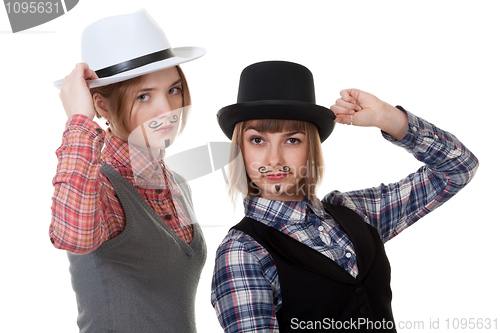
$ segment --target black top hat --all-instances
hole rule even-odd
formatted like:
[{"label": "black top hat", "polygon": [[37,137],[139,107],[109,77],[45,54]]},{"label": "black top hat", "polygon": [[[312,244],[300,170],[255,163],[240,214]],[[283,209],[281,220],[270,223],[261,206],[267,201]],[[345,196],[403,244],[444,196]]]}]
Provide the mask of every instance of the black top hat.
[{"label": "black top hat", "polygon": [[267,61],[253,64],[245,68],[241,73],[237,103],[223,108],[217,114],[219,125],[228,138],[232,138],[234,127],[238,122],[256,119],[286,119],[306,121],[313,123],[317,126],[321,142],[327,139],[333,130],[335,115],[330,109],[315,104],[315,97],[313,77],[311,72],[304,66],[294,63],[282,61]]}]

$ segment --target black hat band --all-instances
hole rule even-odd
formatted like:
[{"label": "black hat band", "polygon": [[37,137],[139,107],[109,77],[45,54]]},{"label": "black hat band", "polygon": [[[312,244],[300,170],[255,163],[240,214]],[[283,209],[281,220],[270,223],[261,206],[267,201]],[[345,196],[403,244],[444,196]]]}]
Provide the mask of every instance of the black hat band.
[{"label": "black hat band", "polygon": [[149,54],[139,57],[117,64],[95,71],[96,75],[100,78],[104,78],[137,68],[148,64],[160,61],[170,58],[175,57],[175,55],[171,49],[165,49],[160,51]]}]

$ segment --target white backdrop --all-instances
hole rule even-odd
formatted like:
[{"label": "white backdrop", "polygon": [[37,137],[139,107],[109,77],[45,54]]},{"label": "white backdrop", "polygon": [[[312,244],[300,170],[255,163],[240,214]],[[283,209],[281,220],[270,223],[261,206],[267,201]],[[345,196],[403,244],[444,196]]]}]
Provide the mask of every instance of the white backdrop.
[{"label": "white backdrop", "polygon": [[[114,1],[82,0],[73,10],[55,20],[21,33],[11,34],[5,10],[0,10],[0,90],[2,98],[1,173],[3,178],[1,208],[1,291],[0,332],[76,332],[76,304],[71,286],[65,252],[53,249],[48,237],[53,178],[57,162],[55,151],[60,143],[66,117],[52,82],[67,75],[80,59],[80,34],[84,27],[102,17],[132,12],[145,7],[165,31],[172,46],[203,45],[208,51],[204,57],[183,65],[193,95],[193,111],[186,130],[172,148],[180,151],[214,141],[228,141],[217,126],[215,114],[222,107],[235,102],[240,71],[247,65],[262,60],[288,60],[306,65],[315,75],[317,104],[329,107],[343,88],[356,87],[370,92],[392,104],[400,104],[410,111],[455,134],[479,158],[481,165],[473,182],[449,202],[388,243],[386,248],[392,267],[393,309],[400,333],[428,329],[439,321],[440,329],[453,328],[454,319],[487,318],[499,320],[498,255],[498,185],[498,145],[499,49],[498,45],[500,26],[495,1],[276,1],[128,0]],[[421,165],[409,154],[385,141],[376,129],[337,125],[333,134],[323,145],[328,173],[319,191],[322,196],[332,189],[350,190],[399,180]],[[210,303],[210,286],[216,248],[229,228],[242,218],[242,207],[233,209],[226,195],[222,173],[218,171],[190,182],[198,217],[208,243],[208,258],[200,281],[196,307],[199,332],[222,332]]]}]

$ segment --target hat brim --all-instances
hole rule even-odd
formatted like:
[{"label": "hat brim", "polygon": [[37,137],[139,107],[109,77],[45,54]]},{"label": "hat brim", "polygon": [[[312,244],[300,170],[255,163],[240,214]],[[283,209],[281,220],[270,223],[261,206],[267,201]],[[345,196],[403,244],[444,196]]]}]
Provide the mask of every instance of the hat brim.
[{"label": "hat brim", "polygon": [[223,108],[217,113],[218,123],[225,135],[231,140],[235,125],[242,121],[260,119],[273,119],[296,120],[311,122],[317,126],[321,142],[325,141],[334,129],[335,123],[335,114],[329,109],[312,103],[297,101],[266,100],[241,103],[234,104]]},{"label": "hat brim", "polygon": [[[94,88],[128,80],[136,77],[178,65],[198,58],[202,56],[206,53],[206,49],[199,47],[182,47],[178,48],[173,48],[172,50],[175,56],[164,60],[148,64],[128,71],[104,78],[85,81],[88,83],[90,88]],[[61,89],[64,79],[61,79],[53,83],[56,88]]]}]

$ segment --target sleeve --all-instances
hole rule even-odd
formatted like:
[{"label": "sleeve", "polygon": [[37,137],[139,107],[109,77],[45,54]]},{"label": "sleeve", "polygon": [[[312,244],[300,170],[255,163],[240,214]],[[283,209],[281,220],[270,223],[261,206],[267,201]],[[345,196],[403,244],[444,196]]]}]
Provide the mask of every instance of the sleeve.
[{"label": "sleeve", "polygon": [[52,200],[52,219],[49,230],[50,239],[54,247],[81,254],[89,252],[97,248],[101,243],[107,239],[107,232],[102,223],[104,219],[102,210],[100,208],[100,199],[104,194],[105,189],[99,184],[99,171],[102,164],[100,154],[104,141],[105,132],[91,119],[82,115],[76,115],[68,119],[61,146],[57,149],[56,154],[58,158],[57,172],[53,179],[54,193]]},{"label": "sleeve", "polygon": [[326,195],[324,200],[333,204],[346,206],[354,210],[363,217],[366,222],[374,226],[380,234],[382,241],[386,242],[412,224],[447,201],[461,190],[473,177],[479,165],[477,158],[453,135],[436,127],[432,124],[398,107],[408,114],[409,122],[408,131],[405,137],[398,142],[386,133],[382,132],[385,139],[405,149],[425,165],[398,182],[367,189],[347,192],[334,191]]},{"label": "sleeve", "polygon": [[[273,332],[279,332],[275,311],[275,304],[277,297],[273,292],[272,280],[277,280],[277,274],[272,274],[266,267],[270,262],[266,263],[259,259],[254,250],[247,248],[243,242],[227,238],[220,246],[217,251],[212,287],[211,301],[221,325],[226,333]],[[264,261],[271,259],[266,257]]]}]

